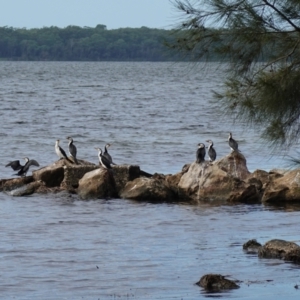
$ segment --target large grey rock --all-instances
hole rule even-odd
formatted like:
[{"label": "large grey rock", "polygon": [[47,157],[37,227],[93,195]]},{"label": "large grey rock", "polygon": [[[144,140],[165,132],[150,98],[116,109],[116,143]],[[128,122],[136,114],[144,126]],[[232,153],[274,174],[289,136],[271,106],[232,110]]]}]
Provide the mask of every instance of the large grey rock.
[{"label": "large grey rock", "polygon": [[120,193],[121,198],[143,201],[161,202],[170,201],[175,201],[177,197],[173,190],[169,188],[168,184],[164,177],[154,175],[153,177],[149,178],[144,177],[140,177],[128,182],[125,187]]},{"label": "large grey rock", "polygon": [[273,173],[273,179],[266,185],[262,199],[262,202],[266,203],[289,202],[296,202],[300,201],[300,169],[290,171],[283,173]]},{"label": "large grey rock", "polygon": [[84,175],[79,181],[79,185],[77,191],[78,195],[83,199],[95,199],[104,198],[117,197],[117,193],[116,186],[114,178],[113,171],[102,168],[97,169],[89,172]]},{"label": "large grey rock", "polygon": [[194,201],[201,201],[218,203],[235,202],[260,202],[260,196],[255,185],[250,183],[247,183],[246,180],[250,173],[247,168],[246,161],[243,155],[237,152],[233,152],[227,156],[213,163],[205,162],[199,164],[195,162],[191,164],[187,172],[182,175],[178,185],[180,198],[188,198]]}]

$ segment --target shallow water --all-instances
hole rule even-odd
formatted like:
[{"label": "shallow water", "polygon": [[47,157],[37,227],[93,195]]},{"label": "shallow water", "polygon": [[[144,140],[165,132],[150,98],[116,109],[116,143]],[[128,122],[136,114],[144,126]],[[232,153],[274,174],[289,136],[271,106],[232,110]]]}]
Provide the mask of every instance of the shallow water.
[{"label": "shallow water", "polygon": [[[117,199],[82,202],[74,195],[62,194],[16,198],[0,193],[1,272],[0,293],[3,299],[197,299],[209,297],[222,297],[226,299],[297,299],[300,292],[293,286],[300,283],[298,266],[276,260],[264,260],[243,252],[242,244],[255,237],[261,244],[275,237],[300,243],[298,234],[300,210],[296,207],[267,207],[260,205],[245,205],[212,207],[204,205],[195,206],[172,204],[150,204]],[[223,70],[213,73],[200,66],[191,68],[191,64],[157,63],[8,62],[0,62],[1,102],[0,158],[3,166],[0,170],[0,178],[10,177],[14,171],[3,167],[8,161],[26,156],[36,159],[43,166],[55,161],[54,143],[57,138],[61,139],[63,148],[67,149],[66,136],[73,136],[78,150],[78,157],[97,163],[96,145],[102,147],[108,142],[112,143],[110,151],[115,162],[137,164],[146,172],[174,173],[180,171],[183,165],[194,160],[197,143],[212,139],[220,157],[230,152],[227,143],[228,132],[232,131],[246,157],[250,170],[280,168],[287,164],[282,152],[271,153],[258,138],[260,133],[231,123],[230,118],[222,115],[222,108],[213,99],[211,90],[221,88]],[[210,272],[223,274],[242,281],[240,289],[225,293],[207,294],[194,284],[203,275]]]}]

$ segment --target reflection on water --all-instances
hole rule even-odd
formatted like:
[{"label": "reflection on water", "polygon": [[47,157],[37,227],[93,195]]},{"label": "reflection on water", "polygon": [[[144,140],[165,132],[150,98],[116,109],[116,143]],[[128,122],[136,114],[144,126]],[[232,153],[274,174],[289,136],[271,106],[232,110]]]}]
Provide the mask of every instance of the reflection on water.
[{"label": "reflection on water", "polygon": [[[240,205],[224,206],[161,204],[141,203],[118,199],[91,201],[80,201],[76,195],[60,194],[14,198],[3,193],[0,196],[0,233],[1,273],[0,292],[3,299],[197,299],[201,298],[246,299],[297,299],[300,293],[293,285],[299,284],[298,267],[281,261],[260,259],[243,251],[242,246],[247,240],[255,238],[261,243],[277,238],[298,242],[299,206],[284,206]],[[260,132],[249,131],[230,123],[230,118],[222,116],[222,107],[213,99],[211,90],[221,88],[223,72],[211,73],[200,68],[190,69],[188,64],[157,63],[86,63],[70,62],[66,63],[34,62],[0,62],[1,102],[0,158],[3,163],[0,172],[2,178],[10,177],[13,172],[3,167],[8,161],[26,156],[35,159],[43,166],[57,160],[53,145],[58,137],[66,150],[68,135],[74,138],[78,151],[78,157],[97,163],[97,156],[94,147],[102,147],[109,141],[112,145],[110,151],[115,162],[137,164],[147,172],[176,173],[186,164],[195,159],[196,145],[210,138],[214,141],[219,157],[228,154],[227,136],[229,131],[233,132],[248,163],[249,169],[282,167],[284,161],[277,152],[272,157],[262,142],[256,142]],[[219,273],[242,281],[240,289],[224,293],[208,294],[194,284],[206,273]]]}]

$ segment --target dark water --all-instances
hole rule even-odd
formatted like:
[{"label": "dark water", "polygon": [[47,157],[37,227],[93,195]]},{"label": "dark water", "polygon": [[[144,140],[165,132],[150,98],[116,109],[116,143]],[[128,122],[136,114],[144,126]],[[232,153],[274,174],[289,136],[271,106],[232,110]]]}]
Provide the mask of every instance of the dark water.
[{"label": "dark water", "polygon": [[[278,238],[300,242],[298,234],[300,210],[293,208],[276,208],[260,206],[222,206],[218,207],[139,203],[117,199],[83,202],[74,195],[63,194],[14,198],[3,193],[0,196],[1,260],[0,294],[3,299],[197,299],[209,297],[221,297],[225,299],[267,299],[298,298],[300,293],[293,285],[300,284],[299,267],[276,260],[262,260],[242,252],[242,244],[252,238],[256,238],[261,244],[273,238]],[[97,163],[97,153],[94,147],[102,147],[107,142],[113,143],[110,151],[115,162],[137,164],[147,172],[176,173],[184,164],[194,160],[197,143],[202,142],[209,138],[214,141],[219,157],[229,153],[227,142],[228,131],[232,131],[246,157],[250,170],[280,168],[286,165],[286,151],[271,152],[259,138],[259,130],[254,131],[230,122],[230,117],[222,116],[222,107],[213,99],[211,90],[221,88],[223,76],[222,70],[215,72],[188,64],[158,63],[98,63],[0,62],[1,100],[0,158],[3,163],[0,172],[0,178],[10,177],[13,172],[3,166],[12,159],[20,159],[25,156],[37,159],[42,166],[55,161],[54,143],[59,137],[65,150],[67,145],[66,137],[70,135],[75,139],[79,157]],[[228,293],[206,294],[195,283],[203,275],[210,272],[221,273],[243,281],[240,289]]]}]

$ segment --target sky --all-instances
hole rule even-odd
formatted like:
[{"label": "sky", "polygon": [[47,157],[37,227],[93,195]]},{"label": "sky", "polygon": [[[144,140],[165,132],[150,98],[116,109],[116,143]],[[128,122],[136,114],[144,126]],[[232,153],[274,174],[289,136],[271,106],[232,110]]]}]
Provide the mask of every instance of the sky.
[{"label": "sky", "polygon": [[54,26],[62,28],[71,25],[94,27],[98,24],[106,25],[108,29],[114,29],[127,27],[136,28],[143,26],[151,28],[170,29],[177,24],[176,18],[177,12],[170,0],[7,0],[1,2],[0,19],[0,27],[6,26],[17,28],[38,28]]}]

